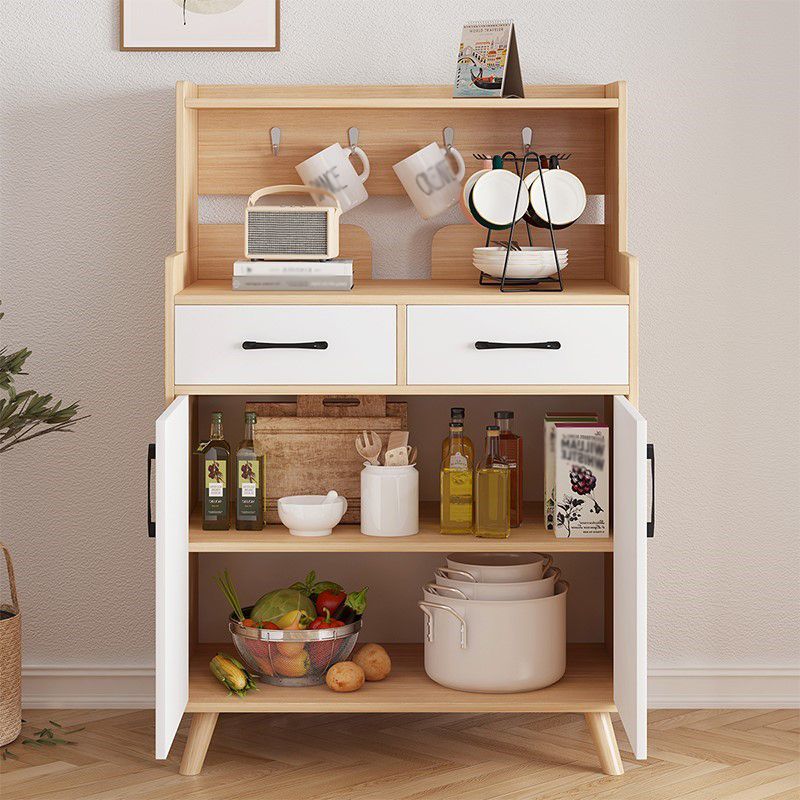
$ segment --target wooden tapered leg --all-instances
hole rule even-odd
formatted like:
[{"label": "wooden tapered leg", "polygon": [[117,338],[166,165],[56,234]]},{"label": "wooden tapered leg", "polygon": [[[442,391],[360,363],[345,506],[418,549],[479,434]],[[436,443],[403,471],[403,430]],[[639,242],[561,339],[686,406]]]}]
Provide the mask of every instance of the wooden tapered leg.
[{"label": "wooden tapered leg", "polygon": [[216,711],[206,713],[193,713],[187,743],[184,751],[179,771],[181,775],[198,775],[202,769],[207,752],[219,715]]},{"label": "wooden tapered leg", "polygon": [[584,715],[593,740],[603,772],[609,775],[622,775],[624,770],[609,712],[591,712]]}]

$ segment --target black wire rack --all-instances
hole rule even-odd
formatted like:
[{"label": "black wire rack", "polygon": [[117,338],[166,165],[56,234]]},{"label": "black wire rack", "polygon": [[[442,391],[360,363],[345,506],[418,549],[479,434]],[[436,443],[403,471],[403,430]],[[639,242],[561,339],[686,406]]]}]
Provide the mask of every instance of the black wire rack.
[{"label": "black wire rack", "polygon": [[[499,286],[501,292],[520,292],[524,291],[537,292],[564,292],[564,286],[555,237],[555,233],[551,219],[542,164],[554,159],[556,163],[569,159],[571,154],[563,153],[548,157],[540,154],[532,149],[532,130],[527,127],[522,130],[523,153],[522,157],[509,150],[498,156],[491,157],[494,164],[498,158],[504,163],[512,163],[519,180],[514,208],[515,214],[523,191],[527,191],[525,180],[527,169],[535,163],[539,173],[547,218],[549,235],[556,266],[556,275],[539,278],[511,278],[507,276],[509,258],[514,246],[514,229],[518,223],[514,223],[509,227],[502,276],[498,278],[481,271],[479,281],[480,285]],[[530,222],[524,219],[529,246],[533,246]],[[487,227],[487,233],[485,246],[488,247],[497,231]],[[485,154],[472,154],[478,160],[489,160]]]}]

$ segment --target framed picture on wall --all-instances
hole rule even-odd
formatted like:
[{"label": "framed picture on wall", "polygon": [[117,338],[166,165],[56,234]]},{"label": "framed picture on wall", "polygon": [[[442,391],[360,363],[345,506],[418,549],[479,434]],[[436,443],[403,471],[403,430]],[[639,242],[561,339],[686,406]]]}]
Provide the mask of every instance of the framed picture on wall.
[{"label": "framed picture on wall", "polygon": [[120,0],[120,49],[136,51],[278,51],[280,47],[280,0]]}]

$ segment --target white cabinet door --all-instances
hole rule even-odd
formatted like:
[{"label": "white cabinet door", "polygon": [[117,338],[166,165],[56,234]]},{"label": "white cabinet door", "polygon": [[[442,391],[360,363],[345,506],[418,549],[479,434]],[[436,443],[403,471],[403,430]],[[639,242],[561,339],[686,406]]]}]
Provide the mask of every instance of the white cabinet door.
[{"label": "white cabinet door", "polygon": [[155,751],[157,759],[166,759],[188,700],[188,529],[189,507],[189,433],[190,421],[188,396],[178,396],[157,420],[156,427],[156,733]]},{"label": "white cabinet door", "polygon": [[625,397],[615,396],[613,441],[614,517],[613,527],[614,541],[614,626],[614,700],[636,759],[645,759],[647,755],[647,509],[647,422]]},{"label": "white cabinet door", "polygon": [[558,305],[506,306],[470,305],[446,306],[407,306],[408,383],[416,385],[628,385],[628,307],[623,305]]},{"label": "white cabinet door", "polygon": [[396,306],[291,306],[186,306],[175,307],[175,383],[180,386],[205,385],[396,385]]}]

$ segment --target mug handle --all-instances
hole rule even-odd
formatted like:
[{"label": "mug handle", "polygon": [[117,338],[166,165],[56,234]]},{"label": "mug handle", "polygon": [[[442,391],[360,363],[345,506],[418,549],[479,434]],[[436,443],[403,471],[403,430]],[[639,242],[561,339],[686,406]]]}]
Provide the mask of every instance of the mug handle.
[{"label": "mug handle", "polygon": [[358,176],[362,184],[367,180],[370,174],[370,164],[367,156],[363,149],[357,146],[350,147],[350,154],[358,157],[362,166],[362,172]]},{"label": "mug handle", "polygon": [[459,151],[453,146],[448,147],[450,148],[440,148],[445,157],[448,153],[452,155],[457,164],[457,170],[454,176],[456,180],[460,182],[465,177],[465,163]]}]

